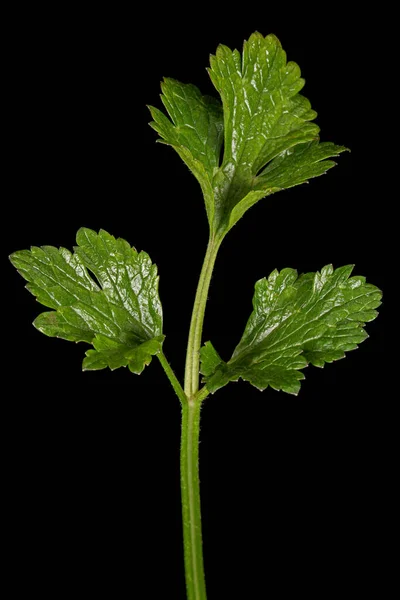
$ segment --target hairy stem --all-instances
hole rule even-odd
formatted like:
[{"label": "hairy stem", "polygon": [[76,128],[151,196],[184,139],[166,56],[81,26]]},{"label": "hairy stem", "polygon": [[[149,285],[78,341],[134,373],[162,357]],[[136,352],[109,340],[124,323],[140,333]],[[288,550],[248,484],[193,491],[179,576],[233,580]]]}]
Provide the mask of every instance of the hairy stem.
[{"label": "hairy stem", "polygon": [[180,383],[168,362],[162,350],[157,355],[158,358],[174,390],[182,404],[187,404],[187,397]]},{"label": "hairy stem", "polygon": [[206,591],[203,561],[199,475],[199,467],[198,463],[200,418],[201,401],[197,400],[182,404],[181,464],[181,486],[185,568],[186,583],[188,600],[206,600]]},{"label": "hairy stem", "polygon": [[208,394],[206,387],[199,391],[199,379],[200,351],[205,310],[211,278],[218,250],[221,242],[212,238],[209,242],[198,284],[193,310],[189,334],[186,362],[184,391],[188,401],[182,404],[181,470],[181,486],[184,544],[185,571],[188,600],[206,600],[206,591],[203,561],[199,475],[198,455],[199,451],[200,413],[202,401]]},{"label": "hairy stem", "polygon": [[188,398],[192,398],[198,390],[199,386],[199,372],[200,356],[199,356],[205,310],[211,278],[216,258],[221,241],[214,238],[210,238],[202,269],[200,276],[193,309],[188,342],[186,359],[185,380],[184,390]]},{"label": "hairy stem", "polygon": [[181,403],[182,409],[181,451],[180,459],[181,475],[181,489],[184,547],[185,572],[188,600],[206,600],[206,591],[203,561],[200,494],[198,457],[199,451],[200,413],[202,402],[209,393],[205,386],[199,392],[199,356],[205,310],[212,273],[218,250],[221,242],[210,238],[200,277],[194,304],[187,350],[184,390],[180,384],[162,351],[157,356]]}]

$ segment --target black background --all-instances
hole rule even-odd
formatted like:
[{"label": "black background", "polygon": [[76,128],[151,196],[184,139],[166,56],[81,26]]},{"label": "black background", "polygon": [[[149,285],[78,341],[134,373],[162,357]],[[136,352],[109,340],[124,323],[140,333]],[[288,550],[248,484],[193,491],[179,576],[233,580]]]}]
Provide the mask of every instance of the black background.
[{"label": "black background", "polygon": [[[207,224],[199,185],[171,149],[155,143],[146,104],[160,105],[158,84],[164,75],[197,84],[204,93],[215,93],[205,70],[209,55],[220,42],[236,48],[255,30],[278,35],[291,60],[298,62],[307,81],[304,92],[318,113],[322,139],[348,146],[353,151],[338,158],[340,165],[326,176],[258,203],[231,232],[222,246],[212,282],[203,339],[212,339],[223,358],[229,358],[250,313],[254,282],[276,268],[295,267],[300,272],[320,269],[324,264],[356,264],[355,272],[383,288],[380,216],[374,207],[366,217],[365,200],[376,177],[368,165],[368,146],[357,132],[365,119],[355,99],[365,77],[358,64],[362,37],[344,8],[332,8],[313,18],[299,10],[272,16],[267,7],[230,17],[228,5],[221,16],[213,16],[213,5],[159,10],[149,4],[144,14],[111,10],[22,13],[10,21],[10,42],[7,53],[10,138],[5,172],[11,184],[7,194],[8,252],[43,243],[71,248],[78,227],[103,228],[148,252],[161,271],[160,291],[165,317],[165,352],[181,379],[191,307],[207,239]],[[9,393],[5,406],[7,510],[9,564],[16,592],[26,585],[56,599],[64,592],[138,598],[185,598],[181,543],[179,472],[180,407],[156,359],[139,378],[124,370],[81,373],[84,346],[46,338],[29,325],[41,310],[10,265],[6,265],[11,299],[8,314]],[[373,399],[379,397],[383,376],[383,316],[368,326],[371,338],[345,359],[322,370],[309,367],[298,398],[268,390],[262,394],[244,382],[229,385],[204,403],[200,448],[205,562],[210,600],[235,597],[262,598],[277,589],[276,599],[301,588],[317,598],[341,588],[363,552],[367,551],[378,522],[369,519],[379,478],[377,458],[380,423],[376,418]]]}]

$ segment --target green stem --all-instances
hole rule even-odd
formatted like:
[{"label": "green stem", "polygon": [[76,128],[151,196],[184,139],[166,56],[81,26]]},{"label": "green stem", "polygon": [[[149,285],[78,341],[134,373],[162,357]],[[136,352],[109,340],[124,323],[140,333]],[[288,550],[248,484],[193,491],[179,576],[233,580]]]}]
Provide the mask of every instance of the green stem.
[{"label": "green stem", "polygon": [[189,334],[186,362],[184,391],[188,399],[187,403],[182,403],[181,465],[181,487],[184,545],[185,572],[188,600],[206,600],[206,591],[203,560],[199,471],[198,457],[199,451],[200,413],[202,401],[208,394],[208,390],[204,387],[199,391],[199,379],[200,351],[205,310],[211,278],[217,254],[221,241],[217,241],[213,238],[209,242],[200,277],[194,304]]},{"label": "green stem", "polygon": [[206,591],[203,560],[198,456],[199,450],[200,415],[202,402],[209,393],[205,386],[199,391],[199,373],[201,340],[205,310],[212,273],[221,240],[216,241],[213,237],[209,242],[200,277],[194,304],[188,342],[185,375],[185,386],[183,391],[181,386],[162,351],[157,355],[182,405],[181,456],[180,460],[181,472],[181,488],[184,546],[185,574],[188,600],[206,600]]},{"label": "green stem", "polygon": [[207,398],[210,393],[206,386],[205,386],[199,390],[196,394],[194,398],[195,402],[196,401],[202,402],[205,398]]},{"label": "green stem", "polygon": [[192,398],[198,390],[199,386],[199,372],[201,340],[205,310],[211,278],[216,258],[221,242],[221,241],[214,238],[210,238],[202,269],[200,276],[193,309],[188,342],[186,359],[185,380],[184,390],[188,398]]},{"label": "green stem", "polygon": [[167,360],[162,350],[157,355],[158,358],[174,390],[182,404],[182,405],[187,403],[187,397],[185,393]]},{"label": "green stem", "polygon": [[197,400],[182,404],[181,464],[181,489],[184,544],[185,574],[188,600],[206,600],[206,592],[203,561],[201,521],[201,515],[198,458],[199,448],[200,414],[201,402]]}]

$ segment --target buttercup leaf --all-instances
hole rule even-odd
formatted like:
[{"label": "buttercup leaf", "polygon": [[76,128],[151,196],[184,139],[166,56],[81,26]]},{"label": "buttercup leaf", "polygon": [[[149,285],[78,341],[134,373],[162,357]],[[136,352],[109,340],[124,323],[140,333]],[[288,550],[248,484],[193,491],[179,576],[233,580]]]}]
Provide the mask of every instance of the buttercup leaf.
[{"label": "buttercup leaf", "polygon": [[262,391],[269,386],[275,389],[297,394],[304,376],[301,370],[309,364],[321,367],[326,363],[343,358],[346,352],[354,349],[368,337],[364,329],[365,323],[377,318],[376,308],[380,305],[381,293],[375,286],[366,283],[364,277],[350,277],[353,266],[347,266],[335,269],[330,264],[319,272],[304,274],[299,277],[294,269],[285,269],[280,272],[274,271],[269,277],[256,283],[253,301],[253,310],[242,337],[230,360],[225,364],[209,342],[201,349],[202,369],[207,387],[212,393],[230,381],[236,381],[240,376]]},{"label": "buttercup leaf", "polygon": [[[94,349],[87,352],[82,367],[87,370],[128,366],[133,373],[140,373],[150,363],[151,357],[160,351],[164,337],[162,333],[162,309],[158,294],[158,279],[156,267],[145,252],[139,253],[121,238],[117,239],[102,230],[98,233],[83,227],[77,233],[77,246],[74,253],[50,246],[37,247],[13,253],[9,259],[28,282],[27,288],[40,303],[54,310],[40,314],[34,322],[35,327],[48,336],[57,337],[72,341],[93,343]],[[90,272],[96,277],[97,282],[90,276]]]},{"label": "buttercup leaf", "polygon": [[[288,61],[278,39],[273,35],[264,36],[256,32],[244,44],[242,54],[223,45],[218,46],[215,56],[211,56],[209,73],[215,87],[221,96],[222,104],[208,96],[203,96],[195,86],[168,79],[162,84],[162,100],[170,118],[156,108],[150,108],[154,120],[151,124],[165,143],[172,145],[194,174],[201,185],[212,235],[223,237],[248,209],[262,198],[302,183],[327,172],[335,163],[327,159],[337,156],[347,148],[330,143],[319,144],[319,127],[313,122],[317,115],[306,98],[300,94],[305,82],[296,63]],[[221,158],[222,136],[224,141],[224,152]]]}]

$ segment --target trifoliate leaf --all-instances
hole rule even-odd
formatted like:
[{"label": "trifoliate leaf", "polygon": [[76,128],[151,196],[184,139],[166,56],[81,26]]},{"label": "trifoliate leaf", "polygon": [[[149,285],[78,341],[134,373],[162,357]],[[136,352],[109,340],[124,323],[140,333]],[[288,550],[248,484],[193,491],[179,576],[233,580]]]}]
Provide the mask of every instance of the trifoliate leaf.
[{"label": "trifoliate leaf", "polygon": [[[211,232],[223,237],[248,209],[259,200],[276,192],[305,182],[324,173],[336,163],[326,160],[337,155],[347,149],[330,143],[319,145],[319,127],[312,122],[317,116],[309,101],[299,93],[305,83],[297,64],[288,61],[279,41],[274,35],[263,36],[256,32],[244,43],[242,55],[221,44],[211,59],[210,77],[222,99],[223,119],[219,102],[201,94],[194,86],[181,84],[173,80],[166,80],[162,87],[162,100],[173,123],[159,110],[150,108],[155,122],[151,124],[165,142],[173,146],[198,179],[203,191]],[[220,161],[222,130],[224,138],[224,155]]]},{"label": "trifoliate leaf", "polygon": [[213,392],[240,377],[261,390],[270,387],[297,395],[304,374],[300,371],[310,363],[323,368],[325,363],[343,358],[346,352],[354,349],[368,337],[363,327],[377,316],[376,308],[380,305],[381,293],[377,287],[366,283],[364,277],[350,277],[353,267],[347,266],[335,269],[330,264],[319,272],[304,274],[299,277],[294,269],[275,270],[269,277],[256,282],[253,309],[242,338],[228,363],[222,360],[209,341],[201,350],[202,371],[208,389]]},{"label": "trifoliate leaf", "polygon": [[[158,294],[158,279],[156,267],[145,252],[139,253],[121,238],[117,239],[102,230],[98,233],[82,227],[77,234],[77,246],[73,254],[64,248],[57,249],[51,246],[33,247],[29,250],[18,251],[11,255],[11,261],[28,283],[27,288],[40,303],[55,310],[40,314],[34,322],[35,327],[48,336],[57,337],[72,341],[84,341],[93,344],[94,350],[87,350],[82,369],[89,370],[128,366],[133,373],[141,373],[152,357],[160,351],[164,337],[162,333],[162,310]],[[97,281],[93,279],[88,271],[94,275]]]}]

